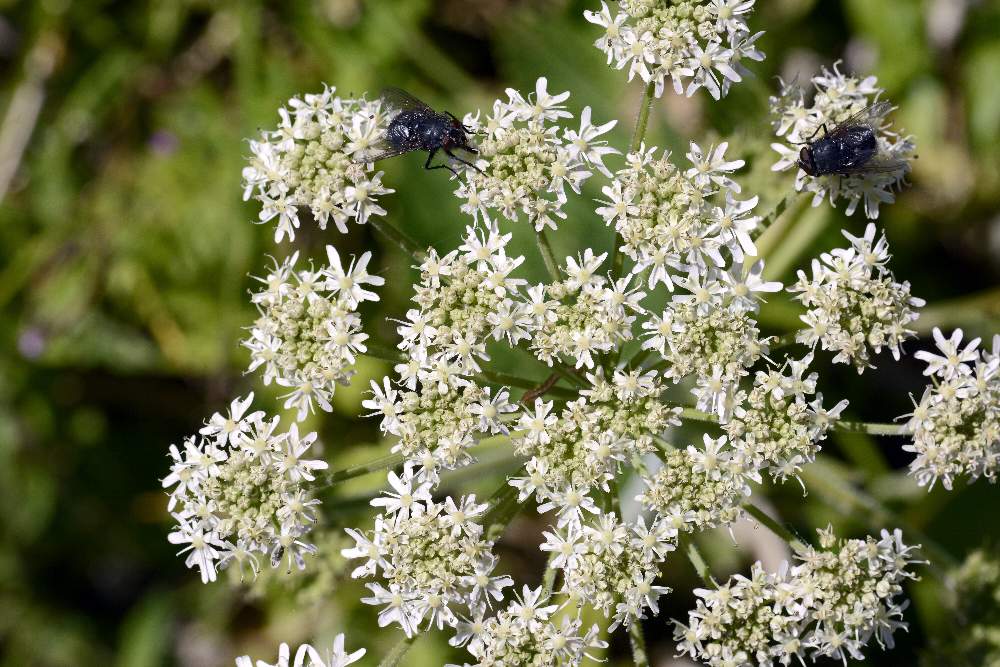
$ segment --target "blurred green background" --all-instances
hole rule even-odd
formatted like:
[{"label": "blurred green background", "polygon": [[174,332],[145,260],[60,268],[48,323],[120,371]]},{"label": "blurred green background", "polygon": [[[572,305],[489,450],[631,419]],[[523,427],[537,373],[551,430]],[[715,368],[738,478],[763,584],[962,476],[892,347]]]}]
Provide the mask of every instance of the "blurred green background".
[{"label": "blurred green background", "polygon": [[[364,499],[381,478],[361,478],[324,496],[330,528],[319,544],[333,555],[302,576],[267,575],[252,587],[201,584],[165,540],[169,522],[158,480],[167,472],[166,448],[259,381],[242,375],[248,356],[237,344],[254,315],[245,293],[274,249],[271,226],[255,226],[256,208],[241,201],[240,175],[249,137],[277,122],[276,109],[292,95],[334,84],[343,95],[398,85],[455,114],[487,105],[509,85],[529,91],[540,74],[549,77],[549,91],[572,90],[571,111],[593,105],[596,119],[619,118],[613,142],[625,146],[642,88],[608,67],[592,43],[600,32],[580,15],[597,3],[563,0],[294,0],[283,2],[48,0],[0,4],[0,426],[0,665],[224,665],[243,652],[272,660],[278,641],[326,641],[337,631],[348,632],[348,647],[367,647],[373,665],[399,640],[397,630],[378,630],[337,555],[342,525],[367,526]],[[726,99],[665,97],[654,104],[649,140],[682,153],[688,140],[733,142],[730,151],[749,162],[742,181],[768,211],[791,187],[791,174],[772,175],[766,105],[777,75],[803,80],[841,57],[847,70],[875,74],[897,105],[896,123],[916,135],[919,153],[910,188],[882,212],[897,275],[930,303],[918,324],[925,335],[935,325],[991,336],[1000,328],[1000,4],[990,0],[761,0],[751,21],[768,59]],[[805,533],[832,520],[843,535],[862,534],[883,518],[851,505],[861,487],[958,557],[1000,535],[998,490],[986,482],[928,494],[907,482],[902,441],[835,437],[805,499],[796,483],[768,492],[777,513]],[[465,223],[443,172],[423,172],[419,156],[385,162],[390,219],[423,242],[452,249]],[[886,421],[909,410],[908,392],[922,391],[921,366],[884,358],[861,378],[842,366],[823,372],[821,387],[829,403],[850,396],[852,418]],[[394,328],[384,317],[403,313],[409,296],[409,259],[356,225],[348,237],[306,229],[295,245],[318,259],[326,242],[349,254],[372,248],[387,285],[365,321],[383,341],[391,342]],[[353,388],[337,392],[336,413],[311,419],[335,468],[385,452],[374,421],[358,420],[361,390],[385,367],[367,360]],[[810,212],[795,207],[781,220],[771,266],[786,279],[815,253],[841,244],[840,227],[859,233],[865,223],[824,207]],[[940,583],[928,574],[912,591],[911,630],[895,653],[870,652],[873,665],[911,665],[952,620]],[[679,553],[668,563],[663,615],[645,624],[656,665],[672,664],[673,647],[664,618],[685,618],[696,577]],[[513,524],[501,547],[506,569],[528,584],[539,578],[538,518],[527,515]],[[554,239],[558,255],[586,245],[610,248],[611,234],[592,214],[593,180]],[[724,577],[754,558],[782,555],[764,536],[750,531],[737,549],[727,534],[704,537],[716,576]],[[461,660],[437,635],[419,640],[402,664],[432,665]],[[778,298],[761,315],[766,329],[780,333],[795,328],[797,310]],[[487,494],[506,469],[486,452],[484,471],[452,482]],[[535,278],[543,275],[529,235],[514,239]],[[620,638],[611,647],[612,665],[628,654]]]}]

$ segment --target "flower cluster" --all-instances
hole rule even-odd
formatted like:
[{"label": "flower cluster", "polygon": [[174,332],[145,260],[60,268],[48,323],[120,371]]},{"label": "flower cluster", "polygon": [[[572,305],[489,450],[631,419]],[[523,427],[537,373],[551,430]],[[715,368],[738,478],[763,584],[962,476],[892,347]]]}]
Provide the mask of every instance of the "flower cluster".
[{"label": "flower cluster", "polygon": [[433,477],[439,468],[454,469],[473,463],[468,450],[474,443],[474,433],[490,434],[508,433],[503,416],[517,410],[517,406],[510,403],[508,389],[499,389],[495,395],[489,387],[482,387],[457,375],[449,375],[440,382],[421,383],[419,391],[393,389],[388,378],[384,378],[382,387],[372,380],[373,397],[364,401],[363,406],[373,411],[372,415],[381,415],[381,431],[399,438],[391,450],[403,454],[408,461],[421,465],[425,474]]},{"label": "flower cluster", "polygon": [[648,529],[642,519],[635,526],[621,522],[614,512],[598,515],[580,524],[570,523],[565,528],[543,533],[546,540],[540,548],[553,554],[548,567],[561,571],[563,576],[561,592],[581,607],[588,604],[614,619],[608,631],[612,631],[620,624],[627,626],[644,618],[646,609],[658,614],[658,598],[671,590],[653,583],[659,576],[660,564],[676,546],[677,529],[658,519]]},{"label": "flower cluster", "polygon": [[366,534],[352,529],[346,529],[357,545],[342,552],[348,558],[365,560],[351,573],[354,578],[381,575],[388,587],[376,582],[367,584],[373,596],[361,600],[367,604],[385,606],[377,618],[380,626],[397,623],[409,637],[415,634],[424,620],[431,626],[456,628],[459,622],[455,607],[473,610],[503,600],[503,589],[514,584],[508,576],[491,576],[498,560],[492,553],[493,542],[484,537],[483,526],[475,520],[486,512],[488,505],[477,503],[474,496],[463,497],[456,501],[449,497],[443,503],[435,502],[430,495],[430,482],[417,480],[411,465],[407,465],[401,476],[389,472],[389,481],[393,491],[373,500],[371,505],[384,507],[384,512],[376,517],[373,531]]},{"label": "flower cluster", "polygon": [[638,74],[643,81],[655,85],[655,96],[661,97],[669,79],[676,93],[691,95],[700,88],[705,88],[716,100],[727,94],[732,84],[742,81],[743,76],[749,73],[742,63],[744,59],[760,61],[765,58],[754,44],[763,33],[750,34],[746,19],[752,11],[756,0],[622,0],[618,4],[621,10],[613,16],[607,4],[602,0],[600,12],[584,11],[587,21],[603,27],[606,33],[595,42],[595,46],[607,55],[607,63],[619,69],[628,68],[630,81]]},{"label": "flower cluster", "polygon": [[687,532],[704,530],[732,523],[742,515],[742,504],[751,493],[748,481],[750,472],[728,444],[725,436],[715,439],[705,434],[703,450],[690,445],[685,449],[668,448],[661,456],[662,466],[652,475],[643,477],[646,490],[636,498],[641,504],[674,529]]},{"label": "flower cluster", "polygon": [[802,547],[796,555],[798,563],[790,568],[785,564],[778,573],[767,573],[758,562],[753,567],[749,578],[740,575],[713,589],[696,589],[697,607],[689,613],[688,625],[677,623],[675,634],[680,651],[715,667],[769,667],[777,661],[786,666],[794,659],[827,657],[843,661],[864,659],[862,650],[873,636],[880,646],[892,648],[894,630],[907,627],[900,619],[906,604],[898,602],[903,580],[916,578],[907,567],[916,562],[912,547],[903,544],[899,529],[892,534],[883,530],[880,538],[841,540],[828,531],[819,531],[821,549]]},{"label": "flower cluster", "polygon": [[331,411],[330,399],[338,383],[349,384],[357,354],[367,352],[361,319],[356,311],[362,301],[378,301],[378,296],[365,285],[381,286],[385,279],[368,274],[367,267],[372,254],[368,251],[345,268],[336,249],[327,245],[329,264],[319,269],[296,269],[298,253],[277,264],[265,278],[257,278],[265,287],[252,295],[251,301],[258,307],[259,315],[243,345],[251,351],[250,372],[262,367],[264,384],[276,383],[291,390],[286,397],[285,407],[298,409],[298,419],[302,420],[313,408],[314,401],[325,411]]},{"label": "flower cluster", "polygon": [[[667,152],[656,158],[657,147],[643,147],[627,156],[627,165],[616,173],[610,185],[602,189],[605,198],[596,211],[621,237],[621,250],[636,263],[635,272],[649,271],[649,289],[662,282],[670,289],[675,289],[671,273],[686,274],[690,268],[704,273],[709,267],[720,267],[726,264],[721,252],[726,247],[735,261],[740,262],[746,254],[754,255],[756,251],[751,235],[761,219],[751,214],[759,199],[755,197],[742,201],[734,198],[742,188],[727,175],[744,165],[744,160],[728,160],[724,156],[729,144],[723,143],[704,152],[693,142],[688,157],[693,166],[685,171],[674,165]],[[725,202],[720,205],[713,204],[713,194],[724,194]]]},{"label": "flower cluster", "polygon": [[382,173],[358,161],[384,135],[387,118],[379,102],[335,96],[335,88],[324,88],[322,93],[294,97],[279,110],[280,122],[277,129],[264,131],[258,140],[250,141],[252,156],[243,171],[244,199],[254,198],[263,205],[259,215],[261,224],[276,219],[275,241],[279,242],[286,236],[292,241],[300,224],[300,208],[308,208],[320,229],[324,229],[331,220],[341,233],[346,233],[349,220],[364,224],[371,215],[385,215],[385,210],[378,205],[377,197],[394,191],[384,187],[381,181]]},{"label": "flower cluster", "polygon": [[[785,143],[772,143],[772,147],[781,157],[771,168],[776,172],[798,167],[794,189],[813,193],[812,206],[819,206],[827,196],[835,207],[839,199],[847,200],[846,213],[851,216],[863,201],[865,215],[871,219],[877,218],[880,204],[895,202],[894,192],[904,184],[915,149],[912,139],[892,131],[884,118],[893,108],[887,103],[874,103],[883,92],[874,76],[861,79],[841,73],[836,63],[832,71],[825,69],[811,81],[816,90],[812,105],[806,106],[803,91],[792,85],[783,84],[781,95],[770,98],[776,135]],[[864,122],[876,132],[878,152],[859,173],[811,176],[797,164],[803,144],[819,139],[848,119]]]},{"label": "flower cluster", "polygon": [[873,367],[870,358],[884,347],[889,349],[896,360],[900,359],[902,341],[917,334],[907,327],[919,317],[915,309],[924,306],[924,300],[911,296],[909,282],[897,283],[887,265],[890,257],[884,233],[877,242],[875,224],[869,224],[863,236],[857,237],[842,231],[852,246],[821,254],[820,260],[813,260],[811,278],[802,270],[798,271],[798,281],[788,289],[809,310],[800,318],[808,327],[796,333],[796,341],[815,347],[818,342],[823,349],[837,352],[833,363],[852,363],[860,374],[868,367]]},{"label": "flower cluster", "polygon": [[447,367],[451,374],[471,375],[480,372],[479,361],[490,360],[485,350],[488,339],[503,340],[513,345],[526,336],[527,316],[516,297],[526,280],[511,275],[524,261],[524,256],[508,257],[505,249],[511,238],[511,234],[502,234],[494,227],[485,230],[476,225],[467,227],[462,246],[441,257],[432,248],[420,267],[420,277],[413,300],[417,307],[409,310],[397,329],[401,339],[398,347],[406,354],[408,362],[395,367],[403,384],[413,390],[418,380],[427,383],[440,376],[442,367]]},{"label": "flower cluster", "polygon": [[781,370],[757,371],[753,386],[749,393],[738,397],[732,419],[722,426],[738,451],[738,457],[759,483],[759,473],[769,469],[773,478],[783,480],[798,473],[803,465],[812,462],[833,423],[848,404],[844,399],[829,411],[822,408],[822,394],[818,394],[812,402],[806,399],[816,393],[817,373],[806,373],[813,358],[811,353],[799,361],[787,360],[788,376]]},{"label": "flower cluster", "polygon": [[519,433],[514,438],[514,452],[529,458],[524,468],[525,475],[512,479],[510,483],[519,490],[519,503],[534,495],[541,503],[539,512],[557,508],[560,526],[582,522],[583,512],[596,513],[596,507],[589,493],[596,488],[606,489],[622,465],[631,462],[633,458],[653,450],[653,437],[678,424],[679,409],[666,406],[659,398],[664,388],[652,373],[616,371],[610,383],[599,373],[587,375],[592,388],[587,395],[569,403],[557,414],[551,414],[554,403],[536,399],[532,410],[524,412],[517,424]]},{"label": "flower cluster", "polygon": [[465,202],[460,209],[478,219],[481,214],[488,221],[496,212],[508,220],[517,220],[522,213],[537,231],[557,227],[557,219],[566,219],[563,207],[567,200],[567,188],[579,195],[581,185],[596,169],[605,174],[609,173],[603,162],[604,155],[619,153],[598,138],[612,129],[617,121],[594,126],[591,122],[591,108],[587,107],[582,111],[580,131],[575,131],[559,127],[560,119],[573,117],[562,104],[570,96],[568,91],[551,96],[547,91],[547,80],[543,77],[537,80],[535,93],[526,98],[514,89],[507,89],[508,101],[496,100],[490,115],[480,120],[480,113],[466,115],[463,122],[471,131],[483,135],[477,146],[480,155],[475,167],[466,167],[466,179],[454,193]]},{"label": "flower cluster", "polygon": [[551,366],[565,358],[572,359],[575,368],[595,368],[595,355],[608,353],[632,337],[632,325],[636,318],[635,313],[645,312],[639,302],[647,295],[632,285],[634,273],[613,282],[597,273],[606,258],[606,253],[596,256],[589,247],[579,258],[567,257],[563,271],[567,277],[561,281],[537,285],[527,290],[527,294],[520,304],[520,312],[526,314],[525,329],[530,339],[529,347],[538,359]]},{"label": "flower cluster", "polygon": [[[256,667],[345,667],[356,662],[362,658],[367,651],[363,648],[348,654],[344,648],[344,634],[339,634],[335,637],[332,647],[326,654],[325,658],[315,648],[308,644],[299,645],[292,660],[289,646],[285,643],[280,644],[277,662],[272,665],[261,660],[256,661]],[[253,667],[253,662],[249,656],[245,655],[236,659],[236,667]]]},{"label": "flower cluster", "polygon": [[995,483],[1000,466],[1000,336],[994,338],[992,351],[979,350],[980,339],[976,338],[962,345],[962,329],[956,329],[950,338],[946,338],[936,327],[933,333],[940,354],[920,350],[913,356],[928,363],[925,373],[933,378],[933,384],[927,387],[911,414],[907,425],[913,435],[913,442],[902,448],[917,455],[910,465],[910,472],[919,484],[932,486],[940,479],[945,488],[951,489],[955,479],[964,476],[972,481],[982,476]]},{"label": "flower cluster", "polygon": [[[582,633],[582,620],[564,617],[558,626],[550,618],[557,608],[548,595],[544,595],[541,587],[534,589],[525,586],[520,596],[493,617],[486,619],[482,607],[469,621],[460,623],[457,635],[449,642],[456,646],[466,645],[469,652],[476,658],[475,667],[506,667],[516,665],[530,665],[534,667],[577,667],[583,663],[589,649],[607,648],[607,643],[599,639],[599,628],[595,625]],[[474,667],[466,663],[465,667]]]},{"label": "flower cluster", "polygon": [[188,553],[186,566],[199,568],[203,582],[215,581],[218,569],[234,564],[254,577],[260,568],[257,553],[269,557],[273,568],[287,558],[289,570],[294,562],[301,570],[305,566],[303,554],[315,552],[315,547],[304,540],[316,520],[316,509],[320,502],[311,496],[309,482],[315,481],[314,471],[327,469],[327,462],[303,458],[316,439],[315,432],[300,437],[296,423],[283,433],[278,432],[280,417],[267,418],[263,411],[247,412],[253,400],[252,393],[245,398],[234,400],[227,415],[215,413],[198,436],[188,438],[181,449],[170,445],[171,472],[163,481],[163,488],[171,488],[168,508],[178,525],[168,538],[172,544],[186,545],[179,553]]}]

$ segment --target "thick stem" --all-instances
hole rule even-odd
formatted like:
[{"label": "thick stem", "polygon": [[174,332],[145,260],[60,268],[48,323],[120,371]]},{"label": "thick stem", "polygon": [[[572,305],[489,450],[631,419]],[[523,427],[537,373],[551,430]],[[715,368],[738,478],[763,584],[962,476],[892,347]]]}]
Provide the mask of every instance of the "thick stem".
[{"label": "thick stem", "polygon": [[325,476],[324,483],[317,488],[327,488],[337,483],[377,471],[393,468],[404,462],[406,457],[401,453],[396,453],[379,458],[367,463],[331,472]]},{"label": "thick stem", "polygon": [[693,541],[690,541],[686,550],[687,557],[694,567],[698,575],[706,585],[713,585],[709,568],[704,558]]},{"label": "thick stem", "polygon": [[376,216],[371,216],[369,220],[373,227],[388,240],[413,256],[418,263],[422,263],[427,257],[426,251],[420,244],[410,237],[404,232],[385,220]]},{"label": "thick stem", "polygon": [[561,278],[558,263],[556,259],[545,229],[536,232],[537,244],[547,270],[553,282],[559,282]]},{"label": "thick stem", "polygon": [[793,550],[799,551],[805,547],[805,543],[796,536],[787,528],[768,515],[759,507],[748,502],[742,506],[747,512],[762,525],[789,544]]},{"label": "thick stem", "polygon": [[642,628],[641,619],[633,619],[629,627],[629,636],[633,660],[635,667],[649,667],[649,660]]},{"label": "thick stem", "polygon": [[412,637],[405,637],[396,644],[393,648],[379,664],[379,667],[396,667],[400,661],[415,641],[416,635]]},{"label": "thick stem", "polygon": [[870,423],[851,421],[838,421],[835,425],[835,429],[848,432],[863,433],[871,435],[894,436],[904,436],[911,435],[911,431],[906,424]]},{"label": "thick stem", "polygon": [[645,88],[629,148],[629,152],[634,152],[638,150],[644,140],[655,92],[655,84],[651,82]]}]

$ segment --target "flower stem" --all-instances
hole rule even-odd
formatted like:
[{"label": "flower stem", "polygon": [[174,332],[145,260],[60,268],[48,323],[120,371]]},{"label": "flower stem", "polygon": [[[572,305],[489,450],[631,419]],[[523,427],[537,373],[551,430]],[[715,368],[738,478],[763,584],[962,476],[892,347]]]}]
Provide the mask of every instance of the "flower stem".
[{"label": "flower stem", "polygon": [[705,560],[694,542],[690,541],[686,550],[687,557],[694,567],[698,575],[706,585],[712,585],[710,570]]},{"label": "flower stem", "polygon": [[645,88],[629,148],[629,152],[634,152],[638,150],[644,140],[655,91],[655,84],[651,82]]},{"label": "flower stem", "polygon": [[427,255],[426,250],[417,242],[397,227],[385,220],[376,216],[371,216],[369,220],[373,227],[388,240],[399,247],[406,252],[412,255],[417,262],[421,263],[426,259]]},{"label": "flower stem", "polygon": [[649,667],[649,661],[646,649],[646,645],[642,628],[641,619],[633,619],[629,627],[629,635],[633,661],[636,667]]},{"label": "flower stem", "polygon": [[507,525],[522,506],[517,500],[518,490],[509,484],[508,480],[505,478],[501,486],[496,490],[488,501],[490,506],[483,518],[482,524],[486,529],[489,539],[496,539],[502,534]]},{"label": "flower stem", "polygon": [[836,429],[848,432],[863,433],[871,435],[894,436],[903,436],[910,435],[911,431],[906,424],[868,423],[862,422],[840,421],[835,424]]},{"label": "flower stem", "polygon": [[317,488],[327,488],[337,483],[373,472],[393,468],[405,461],[406,456],[401,453],[395,453],[374,460],[368,463],[350,467],[332,472],[325,476],[325,483]]},{"label": "flower stem", "polygon": [[559,282],[561,279],[557,262],[550,242],[544,229],[536,232],[537,244],[544,263],[549,274],[553,282]]},{"label": "flower stem", "polygon": [[405,637],[399,641],[379,664],[379,667],[396,667],[405,654],[416,640],[416,634],[412,637]]},{"label": "flower stem", "polygon": [[805,548],[806,544],[787,528],[767,514],[757,506],[747,502],[742,507],[755,519],[762,525],[789,544],[792,549],[797,551]]},{"label": "flower stem", "polygon": [[792,203],[802,195],[803,193],[793,190],[785,195],[763,219],[751,235],[754,240],[760,237],[787,209]]},{"label": "flower stem", "polygon": [[[651,82],[645,87],[629,147],[629,153],[634,152],[639,149],[644,140],[655,91],[655,84]],[[613,280],[617,280],[621,275],[624,262],[624,255],[620,250],[621,235],[616,231],[614,239],[611,267]]]}]

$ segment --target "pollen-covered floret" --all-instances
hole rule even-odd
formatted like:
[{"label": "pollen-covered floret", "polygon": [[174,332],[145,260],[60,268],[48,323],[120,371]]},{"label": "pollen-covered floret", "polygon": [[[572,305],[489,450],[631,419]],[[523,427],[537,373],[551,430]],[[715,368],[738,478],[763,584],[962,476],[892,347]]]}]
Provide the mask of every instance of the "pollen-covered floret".
[{"label": "pollen-covered floret", "polygon": [[939,479],[946,489],[951,489],[956,478],[965,477],[971,482],[982,476],[995,483],[1000,466],[1000,336],[994,338],[992,350],[979,350],[980,338],[973,339],[962,345],[963,331],[957,328],[948,339],[935,327],[933,334],[939,350],[938,354],[922,350],[913,356],[928,363],[924,374],[932,376],[933,384],[928,386],[910,416],[907,425],[912,432],[913,442],[902,448],[917,455],[910,465],[910,473],[920,485],[927,485],[930,489]]},{"label": "pollen-covered floret", "polygon": [[794,554],[798,563],[789,569],[785,563],[777,574],[766,572],[758,561],[753,567],[749,578],[739,575],[712,589],[695,589],[699,599],[686,625],[677,623],[675,633],[679,650],[713,667],[745,666],[769,667],[778,662],[783,665],[824,657],[841,661],[865,659],[862,650],[873,637],[881,647],[893,647],[893,633],[907,624],[901,620],[907,602],[898,602],[904,580],[915,578],[909,567],[917,562],[911,546],[904,545],[899,529],[892,533],[883,530],[880,538],[841,540],[828,531],[819,531],[821,548],[803,547]]},{"label": "pollen-covered floret", "polygon": [[454,193],[465,202],[460,208],[478,220],[480,215],[489,222],[499,215],[508,220],[517,221],[522,214],[538,232],[548,228],[557,229],[558,220],[566,218],[563,207],[567,200],[566,188],[579,195],[581,185],[596,170],[609,175],[603,163],[604,155],[619,153],[599,137],[612,129],[617,121],[592,126],[590,106],[583,110],[579,132],[560,126],[561,119],[573,118],[562,103],[570,96],[569,91],[553,95],[547,93],[547,80],[543,77],[537,80],[535,93],[526,97],[514,89],[507,89],[508,100],[495,100],[491,113],[481,120],[479,112],[465,116],[463,123],[482,137],[478,144],[479,157],[475,169],[466,167],[466,179]]},{"label": "pollen-covered floret", "polygon": [[385,211],[378,203],[378,196],[394,192],[381,184],[382,172],[375,172],[372,165],[357,163],[354,159],[380,140],[387,126],[386,114],[378,101],[336,97],[334,88],[325,88],[324,92],[291,98],[287,106],[279,109],[280,122],[277,129],[264,131],[258,140],[250,141],[252,156],[243,171],[244,199],[254,198],[263,205],[259,217],[261,224],[276,219],[275,241],[279,242],[286,236],[292,241],[300,224],[300,209],[309,209],[313,218],[322,230],[332,221],[341,233],[346,233],[349,220],[363,225],[371,215],[384,215]]},{"label": "pollen-covered floret", "polygon": [[659,612],[658,597],[669,592],[669,588],[653,584],[659,577],[660,565],[676,546],[677,529],[658,519],[649,529],[642,521],[634,525],[623,522],[613,513],[594,515],[581,524],[572,524],[543,533],[546,539],[540,548],[553,554],[549,566],[562,573],[560,592],[579,606],[590,605],[614,620],[608,630],[612,631],[620,624],[628,625],[646,617],[647,609],[655,615]]},{"label": "pollen-covered floret", "polygon": [[676,530],[687,532],[704,530],[733,523],[742,515],[741,505],[751,495],[748,480],[754,474],[734,452],[724,436],[716,440],[704,434],[704,448],[698,448],[692,445],[684,449],[669,448],[660,455],[663,465],[652,475],[644,476],[645,491],[636,498],[644,507],[656,513],[657,518]]},{"label": "pollen-covered floret", "polygon": [[811,176],[797,164],[803,145],[823,137],[840,123],[873,105],[883,93],[874,76],[861,79],[840,73],[837,62],[832,71],[824,68],[821,74],[812,78],[815,94],[811,103],[806,105],[804,92],[793,85],[784,84],[781,94],[770,99],[775,134],[785,143],[771,143],[772,148],[781,156],[771,170],[780,171],[796,168],[795,190],[813,193],[812,206],[819,206],[827,196],[834,207],[842,199],[847,202],[846,213],[851,216],[860,205],[869,219],[877,219],[880,205],[894,203],[895,193],[904,183],[916,150],[912,138],[893,131],[884,116],[892,109],[887,105],[881,107],[881,115],[873,120],[878,144],[878,165],[862,173]]},{"label": "pollen-covered floret", "polygon": [[378,301],[378,296],[366,287],[383,285],[384,279],[366,272],[372,254],[368,252],[345,266],[334,246],[327,246],[329,264],[320,268],[296,269],[298,252],[275,266],[267,277],[257,279],[265,286],[250,298],[258,309],[259,315],[243,345],[251,351],[250,371],[262,368],[264,384],[269,385],[273,381],[289,390],[284,407],[298,409],[298,419],[302,420],[318,404],[325,412],[332,409],[330,401],[337,384],[348,385],[353,374],[356,355],[365,353],[368,335],[362,332],[362,321],[356,310],[362,301]]},{"label": "pollen-covered floret", "polygon": [[286,432],[278,432],[280,417],[267,418],[262,411],[247,412],[253,400],[252,393],[245,398],[234,400],[227,415],[215,414],[197,436],[188,438],[181,449],[171,444],[169,451],[172,462],[170,474],[163,480],[163,488],[171,488],[168,508],[178,525],[168,538],[171,543],[186,545],[179,553],[188,553],[186,565],[200,569],[203,582],[215,581],[218,569],[234,565],[244,574],[256,575],[260,568],[259,556],[269,559],[272,566],[277,567],[285,560],[301,569],[305,567],[304,554],[315,553],[315,547],[305,540],[317,519],[318,500],[312,497],[310,485],[315,479],[314,471],[328,468],[326,461],[304,458],[316,439],[315,432],[301,436],[294,422]]},{"label": "pollen-covered floret", "polygon": [[529,347],[538,359],[550,366],[569,359],[575,367],[593,369],[601,354],[606,354],[632,337],[632,326],[637,314],[645,312],[639,302],[646,294],[633,284],[634,273],[615,281],[598,273],[607,256],[606,252],[596,257],[590,248],[577,258],[567,257],[563,272],[567,275],[564,280],[548,284],[540,284],[528,289],[526,297],[519,303],[520,311],[528,316],[525,327],[530,337]]},{"label": "pollen-covered floret", "polygon": [[531,589],[525,585],[520,595],[505,608],[494,616],[486,618],[484,609],[478,610],[470,620],[461,624],[456,635],[450,642],[456,646],[465,645],[476,661],[464,667],[509,667],[522,665],[536,667],[577,667],[583,663],[589,649],[607,648],[607,643],[599,638],[599,627],[594,625],[584,633],[582,619],[563,616],[558,623],[552,618],[558,608],[550,596],[543,594],[543,588]]},{"label": "pollen-covered floret", "polygon": [[485,346],[492,340],[514,344],[528,336],[528,319],[517,297],[526,280],[511,275],[524,261],[524,256],[508,257],[505,249],[511,238],[511,234],[501,234],[494,226],[487,229],[475,225],[467,227],[463,243],[458,249],[441,256],[432,250],[419,268],[421,272],[413,300],[417,307],[409,310],[397,328],[401,341],[398,346],[412,363],[396,367],[403,375],[402,381],[413,389],[418,378],[417,369],[433,371],[443,364],[462,374],[478,374],[482,362],[490,360]]},{"label": "pollen-covered floret", "polygon": [[656,147],[643,147],[627,156],[627,165],[616,173],[610,185],[602,189],[604,196],[596,212],[622,236],[621,250],[636,263],[635,272],[649,271],[648,283],[650,288],[661,282],[673,291],[675,275],[685,275],[689,268],[723,267],[727,260],[721,252],[726,248],[734,261],[741,262],[745,256],[757,254],[752,235],[761,218],[752,214],[759,198],[735,199],[741,188],[728,175],[745,164],[743,160],[728,160],[724,157],[729,144],[723,143],[706,151],[693,142],[688,157],[693,166],[685,171],[673,164],[668,152],[654,158]]},{"label": "pollen-covered floret", "polygon": [[489,505],[476,502],[474,495],[438,502],[431,500],[428,482],[418,480],[408,464],[400,476],[390,473],[389,478],[393,491],[372,501],[373,505],[384,507],[385,511],[376,517],[373,531],[346,530],[356,542],[355,547],[343,550],[343,556],[364,561],[351,573],[354,578],[380,575],[383,582],[366,584],[373,596],[361,600],[367,604],[385,607],[379,614],[379,626],[397,623],[408,636],[413,636],[426,619],[428,626],[456,628],[459,621],[456,611],[461,613],[503,600],[503,589],[514,584],[509,576],[492,576],[497,560],[492,551],[493,542],[485,537],[481,520]]},{"label": "pollen-covered floret", "polygon": [[900,357],[902,342],[916,335],[916,331],[908,328],[919,316],[916,309],[925,305],[922,299],[911,296],[909,281],[897,283],[887,265],[891,256],[884,233],[877,242],[875,224],[869,224],[860,238],[843,231],[852,246],[821,254],[820,260],[813,260],[811,278],[802,270],[798,271],[798,281],[788,288],[808,310],[800,319],[808,326],[796,334],[797,342],[836,352],[833,363],[852,363],[859,373],[872,365],[871,357],[887,347],[897,361]]},{"label": "pollen-covered floret", "polygon": [[673,0],[667,3],[656,0],[622,0],[616,4],[620,11],[613,16],[607,3],[602,0],[600,11],[585,11],[584,16],[588,21],[604,28],[605,33],[593,44],[607,55],[607,62],[620,70],[628,68],[630,81],[637,75],[645,82],[654,84],[656,97],[662,96],[669,80],[677,94],[685,92],[689,97],[700,88],[705,88],[716,100],[727,94],[732,84],[740,82],[749,72],[743,64],[743,60],[762,61],[764,56],[754,44],[763,33],[750,34],[747,21],[756,0]]},{"label": "pollen-covered floret", "polygon": [[508,433],[506,414],[517,412],[517,406],[511,403],[508,390],[504,388],[495,391],[488,387],[481,387],[474,382],[455,375],[453,380],[445,383],[422,381],[416,390],[394,389],[388,378],[384,378],[382,386],[372,380],[372,398],[365,400],[363,406],[382,418],[381,430],[398,438],[391,451],[403,454],[407,460],[421,466],[429,474],[441,469],[453,469],[471,464],[474,460],[467,450],[475,443],[474,436]]},{"label": "pollen-covered floret", "polygon": [[659,398],[664,388],[652,373],[642,375],[617,371],[610,383],[599,374],[588,376],[593,388],[584,397],[568,403],[558,414],[552,414],[553,404],[537,398],[532,409],[524,411],[517,424],[517,435],[513,438],[515,452],[528,458],[523,475],[510,481],[519,491],[519,502],[535,495],[540,504],[539,512],[557,509],[560,525],[581,521],[584,514],[597,511],[593,500],[588,494],[596,488],[607,489],[623,464],[629,464],[633,458],[654,450],[653,437],[678,424],[679,409],[666,406]]},{"label": "pollen-covered floret", "polygon": [[761,472],[768,470],[773,478],[783,480],[798,473],[802,466],[813,461],[826,435],[847,405],[846,399],[827,411],[822,406],[822,394],[816,394],[817,373],[807,373],[813,358],[812,353],[800,360],[786,360],[787,371],[774,369],[756,372],[753,386],[748,395],[740,397],[732,417],[723,427],[737,451],[737,455],[750,470]]}]

